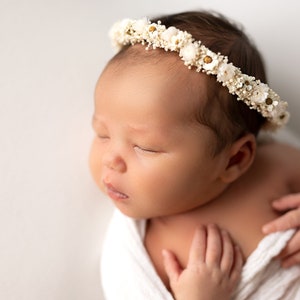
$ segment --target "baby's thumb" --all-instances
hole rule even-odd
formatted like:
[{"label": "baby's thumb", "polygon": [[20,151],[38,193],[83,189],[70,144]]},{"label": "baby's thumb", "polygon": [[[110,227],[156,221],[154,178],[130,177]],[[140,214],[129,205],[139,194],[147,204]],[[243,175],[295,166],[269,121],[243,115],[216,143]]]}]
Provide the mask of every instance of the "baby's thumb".
[{"label": "baby's thumb", "polygon": [[164,268],[166,272],[170,282],[170,284],[177,282],[178,279],[182,270],[178,261],[175,255],[171,251],[163,249],[162,252],[163,258]]}]

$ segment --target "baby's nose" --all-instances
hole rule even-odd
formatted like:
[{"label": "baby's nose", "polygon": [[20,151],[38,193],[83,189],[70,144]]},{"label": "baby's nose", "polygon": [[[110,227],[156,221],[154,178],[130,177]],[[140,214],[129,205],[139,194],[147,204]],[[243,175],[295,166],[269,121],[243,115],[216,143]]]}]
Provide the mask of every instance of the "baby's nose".
[{"label": "baby's nose", "polygon": [[121,155],[111,152],[108,152],[103,159],[104,161],[104,165],[110,169],[122,173],[126,171],[126,164],[124,160],[121,156]]}]

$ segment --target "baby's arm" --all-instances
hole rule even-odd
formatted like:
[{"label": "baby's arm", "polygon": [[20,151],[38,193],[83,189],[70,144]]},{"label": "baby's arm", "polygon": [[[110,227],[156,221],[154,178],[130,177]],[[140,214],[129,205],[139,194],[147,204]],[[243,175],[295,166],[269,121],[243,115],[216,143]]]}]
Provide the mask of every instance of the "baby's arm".
[{"label": "baby's arm", "polygon": [[[275,210],[282,211],[287,211],[284,215],[269,223],[263,226],[263,233],[268,234],[277,231],[286,230],[291,228],[300,228],[300,193],[296,194],[291,194],[281,198],[273,202],[273,206]],[[300,230],[298,229],[297,231],[286,247],[281,253],[278,258],[282,261],[281,263],[283,267],[289,267],[294,265],[300,263]]]},{"label": "baby's arm", "polygon": [[225,300],[230,298],[239,280],[242,268],[243,262],[242,254],[238,247],[234,245],[227,232],[219,230],[217,226],[213,225],[208,225],[206,229],[204,226],[197,228],[191,245],[188,263],[186,269],[182,269],[176,257],[171,251],[163,250],[164,263],[165,269],[170,281],[170,286],[176,300]]},{"label": "baby's arm", "polygon": [[274,164],[278,165],[278,172],[281,172],[283,179],[289,178],[289,186],[291,189],[292,194],[286,196],[273,202],[273,208],[278,211],[286,213],[270,223],[264,225],[262,229],[265,234],[268,234],[277,231],[286,230],[290,228],[298,228],[297,232],[289,242],[278,258],[281,259],[282,267],[288,267],[300,263],[300,185],[300,150],[290,146],[282,144],[275,144],[268,155],[273,158]]}]

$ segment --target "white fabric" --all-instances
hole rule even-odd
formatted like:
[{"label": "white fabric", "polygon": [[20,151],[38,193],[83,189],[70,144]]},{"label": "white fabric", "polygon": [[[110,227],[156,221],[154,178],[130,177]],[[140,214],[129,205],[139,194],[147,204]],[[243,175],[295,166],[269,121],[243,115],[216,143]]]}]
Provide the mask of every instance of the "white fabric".
[{"label": "white fabric", "polygon": [[164,285],[158,276],[144,247],[143,243],[143,239],[145,232],[145,221],[135,221],[123,215],[116,210],[109,225],[104,242],[101,263],[101,275],[104,294],[106,300],[152,300],[172,300],[173,298]]},{"label": "white fabric", "polygon": [[292,236],[295,230],[289,230],[284,232],[278,232],[268,235],[261,241],[256,249],[248,258],[243,268],[241,281],[237,289],[233,299],[237,300],[242,299],[264,300],[266,299],[277,300],[275,299],[293,300],[300,299],[300,266],[296,266],[288,269],[281,268],[279,261],[274,259],[281,251]]},{"label": "white fabric", "polygon": [[[172,296],[165,287],[157,274],[145,249],[143,244],[143,240],[145,232],[145,221],[135,221],[123,215],[116,210],[109,226],[104,243],[101,265],[102,280],[103,288],[106,300],[124,300],[122,299],[139,300],[149,299],[158,300],[172,300]],[[287,269],[281,269],[277,260],[272,260],[284,247],[295,231],[290,229],[289,231],[274,233],[264,238],[259,244],[257,248],[249,257],[244,267],[241,281],[234,296],[235,300],[249,299],[256,300],[273,300],[278,299],[291,300],[300,299],[300,266]]]}]

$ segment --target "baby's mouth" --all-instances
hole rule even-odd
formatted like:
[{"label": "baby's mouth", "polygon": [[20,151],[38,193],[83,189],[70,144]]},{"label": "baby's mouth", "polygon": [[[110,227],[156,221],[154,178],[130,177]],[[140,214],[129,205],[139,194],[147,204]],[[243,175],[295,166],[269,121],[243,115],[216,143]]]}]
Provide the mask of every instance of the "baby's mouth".
[{"label": "baby's mouth", "polygon": [[120,201],[128,198],[128,195],[125,194],[117,190],[112,184],[103,182],[104,183],[106,190],[107,195],[111,198],[116,201]]}]

